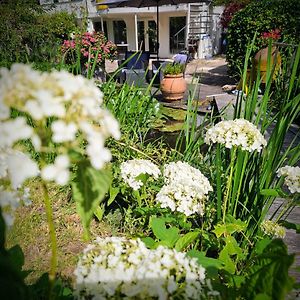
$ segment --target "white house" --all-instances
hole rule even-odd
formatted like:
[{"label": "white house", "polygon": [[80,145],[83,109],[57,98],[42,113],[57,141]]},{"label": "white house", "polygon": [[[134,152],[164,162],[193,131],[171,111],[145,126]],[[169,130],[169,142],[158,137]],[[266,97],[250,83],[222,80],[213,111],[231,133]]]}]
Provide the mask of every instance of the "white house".
[{"label": "white house", "polygon": [[[156,7],[145,7],[141,8],[127,7],[109,8],[101,6],[101,0],[40,0],[40,3],[52,11],[66,10],[75,13],[79,20],[87,16],[88,20],[88,31],[99,30],[104,31],[109,39],[116,43],[120,52],[127,50],[144,50],[149,51],[154,54],[156,51],[157,14]],[[203,58],[211,56],[220,53],[221,45],[221,36],[222,30],[219,24],[219,19],[224,7],[216,7],[212,6],[211,1],[201,2],[197,3],[172,5],[164,5],[159,7],[159,54],[160,58],[168,58],[181,51],[187,49],[194,52],[196,57]]]}]

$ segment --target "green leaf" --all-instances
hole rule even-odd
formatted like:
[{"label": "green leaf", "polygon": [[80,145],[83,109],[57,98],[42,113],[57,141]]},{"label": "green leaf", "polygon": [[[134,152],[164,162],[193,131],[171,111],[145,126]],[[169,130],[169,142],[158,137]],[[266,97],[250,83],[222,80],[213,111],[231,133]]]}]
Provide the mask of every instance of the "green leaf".
[{"label": "green leaf", "polygon": [[14,246],[8,250],[8,254],[16,269],[21,271],[24,264],[24,255],[22,250],[20,246],[18,245],[16,245]]},{"label": "green leaf", "polygon": [[109,205],[113,202],[120,191],[120,188],[116,187],[110,186],[109,193],[110,196],[107,202],[107,206],[111,206]]},{"label": "green leaf", "polygon": [[197,258],[198,263],[203,266],[206,270],[207,274],[209,278],[216,278],[218,275],[218,270],[222,268],[223,265],[221,261],[220,260],[208,257],[206,257],[205,252],[201,252],[193,249],[193,250],[188,251],[187,254],[188,256]]},{"label": "green leaf", "polygon": [[216,225],[214,230],[213,231],[219,239],[223,234],[224,236],[233,234],[235,232],[240,232],[245,231],[246,227],[247,227],[246,223],[245,223],[238,219],[238,220],[231,218],[230,221],[231,223],[226,224],[222,224],[220,223]]},{"label": "green leaf", "polygon": [[104,205],[99,204],[101,205],[97,206],[95,210],[94,211],[94,215],[97,217],[98,221],[102,221],[105,210],[105,209]]},{"label": "green leaf", "polygon": [[296,230],[296,233],[300,233],[300,224],[292,223],[285,220],[283,220],[279,222],[280,224],[281,225],[288,229],[292,229]]},{"label": "green leaf", "polygon": [[190,232],[186,234],[178,239],[175,245],[175,249],[178,251],[181,251],[188,246],[198,237],[200,232],[198,231],[193,231],[195,232]]},{"label": "green leaf", "polygon": [[263,293],[259,293],[261,294],[257,294],[254,299],[255,300],[271,300],[273,299],[269,296]]},{"label": "green leaf", "polygon": [[167,228],[169,229],[166,228],[165,219],[163,218],[159,218],[153,217],[155,218],[151,218],[151,227],[155,236],[160,240],[164,242],[167,246],[172,248],[180,237],[179,233],[179,229],[175,227]]},{"label": "green leaf", "polygon": [[265,196],[269,196],[278,197],[279,195],[278,191],[274,189],[264,189],[260,191],[260,194]]},{"label": "green leaf", "polygon": [[288,274],[289,268],[292,264],[294,260],[294,255],[289,255],[287,251],[287,247],[281,239],[273,240],[266,246],[261,254],[252,256],[249,262],[248,267],[245,271],[248,275],[243,290],[242,288],[244,299],[255,299],[256,295],[264,294],[270,297],[270,299],[279,300],[284,299],[293,286],[293,280]]},{"label": "green leaf", "polygon": [[157,248],[156,247],[156,243],[154,239],[150,237],[143,237],[145,238],[141,238],[141,239],[145,244],[148,248],[153,249]]},{"label": "green leaf", "polygon": [[268,238],[264,238],[264,239],[257,242],[254,249],[253,248],[253,253],[259,254],[263,253],[264,249],[272,242],[272,239]]},{"label": "green leaf", "polygon": [[73,195],[76,205],[77,211],[80,216],[85,231],[85,235],[88,235],[88,229],[95,210],[99,205],[104,198],[105,194],[108,190],[111,183],[112,177],[110,170],[96,170],[90,166],[89,161],[84,161],[78,164],[76,173],[76,177],[72,183],[71,183]]}]

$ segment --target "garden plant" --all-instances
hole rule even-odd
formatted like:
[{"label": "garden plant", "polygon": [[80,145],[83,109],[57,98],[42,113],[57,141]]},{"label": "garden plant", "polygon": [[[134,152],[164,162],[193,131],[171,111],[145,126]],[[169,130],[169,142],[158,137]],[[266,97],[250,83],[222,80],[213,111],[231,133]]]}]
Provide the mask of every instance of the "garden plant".
[{"label": "garden plant", "polygon": [[[286,216],[299,203],[300,187],[300,171],[299,166],[300,146],[295,140],[287,147],[283,146],[285,135],[300,112],[300,95],[296,93],[298,83],[297,74],[300,58],[300,46],[291,62],[292,68],[286,90],[282,91],[280,107],[275,112],[269,109],[273,71],[269,60],[264,93],[259,95],[261,79],[259,74],[247,94],[238,93],[233,118],[229,120],[225,113],[217,117],[209,113],[201,126],[197,126],[197,109],[190,94],[184,127],[177,139],[176,148],[171,148],[161,140],[148,139],[157,119],[162,118],[159,103],[151,96],[150,87],[145,89],[115,83],[113,76],[108,82],[102,83],[67,72],[69,65],[57,64],[57,70],[37,71],[31,65],[17,64],[0,70],[0,150],[0,269],[1,299],[230,299],[283,299],[295,284],[288,273],[295,256],[288,253],[284,241],[285,227],[299,231],[299,225],[286,222]],[[51,248],[49,266],[38,280],[29,282],[29,272],[23,268],[24,256],[20,247],[10,242],[15,234],[14,227],[22,224],[21,204],[34,206],[30,199],[36,199],[37,189],[28,189],[38,185],[41,190],[40,199],[44,204],[41,214],[45,213]],[[81,217],[82,250],[73,266],[73,276],[66,281],[60,273],[61,256],[57,254],[67,241],[57,239],[60,231],[72,230],[67,224],[57,224],[57,215],[65,208],[55,203],[60,195],[66,197],[68,206],[73,208],[73,214]],[[241,84],[246,85],[248,59],[254,52],[254,44],[248,46]],[[94,229],[104,223],[112,222],[115,230],[108,234]],[[268,210],[277,197],[282,198],[282,204],[272,215]]]}]

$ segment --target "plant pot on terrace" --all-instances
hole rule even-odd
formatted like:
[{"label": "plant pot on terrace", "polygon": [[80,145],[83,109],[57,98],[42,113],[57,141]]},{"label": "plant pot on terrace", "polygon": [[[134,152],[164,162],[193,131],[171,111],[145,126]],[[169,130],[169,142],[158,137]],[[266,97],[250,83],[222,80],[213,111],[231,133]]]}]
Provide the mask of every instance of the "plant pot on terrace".
[{"label": "plant pot on terrace", "polygon": [[185,80],[183,76],[184,66],[184,65],[177,63],[169,63],[171,64],[167,64],[163,72],[164,76],[161,82],[160,87],[162,94],[164,99],[168,101],[178,100],[182,100],[187,87],[186,81]]}]

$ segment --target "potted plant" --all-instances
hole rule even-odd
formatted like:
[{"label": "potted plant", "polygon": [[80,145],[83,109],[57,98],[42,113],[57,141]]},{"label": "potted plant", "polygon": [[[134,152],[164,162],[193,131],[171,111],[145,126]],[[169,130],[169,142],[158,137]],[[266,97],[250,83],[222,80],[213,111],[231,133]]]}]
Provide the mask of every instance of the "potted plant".
[{"label": "potted plant", "polygon": [[[270,39],[273,43],[279,40],[281,36],[279,29],[275,29],[267,32],[263,32],[260,37],[261,47],[261,48],[256,54],[254,58],[254,63],[255,77],[259,69],[261,75],[262,83],[266,83],[266,78],[268,59],[268,51],[269,53],[268,47],[269,41]],[[271,53],[271,60],[270,62],[272,66],[275,64],[275,70],[273,76],[273,80],[275,79],[276,75],[277,74],[280,67],[281,61],[281,56],[276,45],[272,44]]]},{"label": "potted plant", "polygon": [[187,85],[185,80],[183,76],[184,70],[184,64],[176,63],[168,63],[165,67],[163,71],[163,78],[160,85],[160,88],[164,99],[168,101],[177,100],[182,100],[184,94],[186,90]]}]

